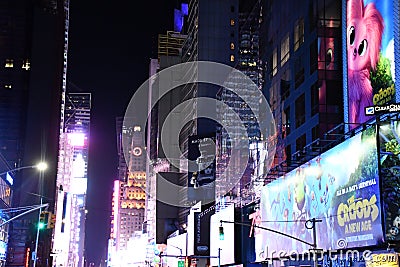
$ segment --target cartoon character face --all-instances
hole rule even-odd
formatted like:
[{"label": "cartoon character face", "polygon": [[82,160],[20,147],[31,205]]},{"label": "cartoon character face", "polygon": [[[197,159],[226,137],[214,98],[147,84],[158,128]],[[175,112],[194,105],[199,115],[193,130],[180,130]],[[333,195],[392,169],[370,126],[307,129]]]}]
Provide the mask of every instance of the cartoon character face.
[{"label": "cartoon character face", "polygon": [[389,231],[389,233],[393,236],[397,236],[399,233],[399,229],[398,228],[393,226]]},{"label": "cartoon character face", "polygon": [[[348,56],[349,62],[348,68],[355,70],[360,70],[365,69],[368,64],[369,59],[368,54],[368,43],[366,31],[366,25],[362,23],[357,25],[357,29],[352,24],[347,32],[349,42],[348,47]],[[357,21],[352,21],[356,24],[357,24]]]},{"label": "cartoon character face", "polygon": [[364,7],[363,0],[348,0],[347,7],[348,5],[347,30],[347,43],[348,69],[356,71],[372,68],[375,69],[379,56],[384,25],[383,19],[380,13],[376,8],[374,3],[370,3],[365,6]]},{"label": "cartoon character face", "polygon": [[400,229],[400,215],[396,216],[393,222],[393,226]]}]

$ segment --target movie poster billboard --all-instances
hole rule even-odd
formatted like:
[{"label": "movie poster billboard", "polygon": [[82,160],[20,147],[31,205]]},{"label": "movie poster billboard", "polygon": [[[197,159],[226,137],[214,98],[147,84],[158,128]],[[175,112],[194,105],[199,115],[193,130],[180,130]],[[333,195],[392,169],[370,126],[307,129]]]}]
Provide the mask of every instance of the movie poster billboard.
[{"label": "movie poster billboard", "polygon": [[385,235],[387,241],[400,241],[400,136],[400,123],[397,121],[382,123],[379,128],[380,158],[380,171],[382,182],[382,194],[384,211]]},{"label": "movie poster billboard", "polygon": [[[381,215],[377,150],[375,128],[371,128],[352,137],[328,151],[288,173],[284,176],[264,186],[261,193],[259,226],[277,231],[287,236],[262,229],[255,237],[256,261],[262,261],[266,259],[285,255],[302,254],[312,248],[313,238],[313,230],[306,228],[306,221],[314,218],[322,220],[316,223],[316,234],[317,248],[326,250],[359,247],[379,244],[383,238]],[[301,242],[293,238],[299,239],[308,243]]]},{"label": "movie poster billboard", "polygon": [[353,128],[370,119],[371,117],[365,115],[365,107],[395,102],[395,86],[394,82],[395,78],[394,29],[394,0],[346,0],[347,5],[346,38],[347,60],[347,92],[343,95],[347,95],[347,99],[348,113],[347,120]]}]

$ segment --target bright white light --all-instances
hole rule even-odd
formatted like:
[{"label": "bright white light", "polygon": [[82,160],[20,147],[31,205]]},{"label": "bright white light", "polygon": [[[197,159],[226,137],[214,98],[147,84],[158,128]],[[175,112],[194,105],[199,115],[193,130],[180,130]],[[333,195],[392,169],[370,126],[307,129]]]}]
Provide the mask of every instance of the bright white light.
[{"label": "bright white light", "polygon": [[68,139],[69,139],[72,146],[77,147],[84,147],[85,145],[85,134],[83,133],[69,133],[68,135]]},{"label": "bright white light", "polygon": [[48,166],[46,162],[41,162],[37,164],[36,167],[39,171],[43,171],[47,169]]},{"label": "bright white light", "polygon": [[72,177],[77,178],[86,178],[85,175],[85,169],[86,163],[84,159],[82,154],[77,154],[73,162]]}]

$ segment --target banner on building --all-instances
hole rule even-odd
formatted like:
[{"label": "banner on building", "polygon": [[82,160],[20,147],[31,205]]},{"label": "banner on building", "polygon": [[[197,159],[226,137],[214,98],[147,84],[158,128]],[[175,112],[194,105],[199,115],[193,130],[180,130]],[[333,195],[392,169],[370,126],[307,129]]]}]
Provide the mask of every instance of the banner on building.
[{"label": "banner on building", "polygon": [[[294,254],[301,254],[309,250],[313,241],[312,229],[306,227],[306,221],[314,218],[321,219],[321,222],[316,223],[317,241],[318,248],[326,250],[350,248],[375,245],[382,241],[383,237],[381,218],[381,210],[376,139],[375,129],[371,127],[365,131],[358,134],[276,180],[263,187],[261,194],[260,209],[260,226],[285,234],[287,236],[261,229],[255,238],[256,261],[262,261],[268,258],[278,257]],[[296,238],[306,242],[301,242],[294,239]]]}]

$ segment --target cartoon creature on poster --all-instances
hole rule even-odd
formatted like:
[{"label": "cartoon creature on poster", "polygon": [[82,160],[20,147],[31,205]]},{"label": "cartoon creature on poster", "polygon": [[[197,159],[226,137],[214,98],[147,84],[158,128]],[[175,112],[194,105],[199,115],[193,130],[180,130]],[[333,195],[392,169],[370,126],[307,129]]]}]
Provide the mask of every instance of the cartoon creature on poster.
[{"label": "cartoon creature on poster", "polygon": [[369,3],[364,5],[363,0],[348,0],[347,5],[347,47],[348,69],[348,82],[349,116],[349,122],[353,129],[359,123],[364,123],[370,118],[365,115],[365,107],[373,105],[373,88],[371,84],[371,71],[375,70],[379,61],[381,47],[382,37],[384,30],[384,19],[374,3]]}]

